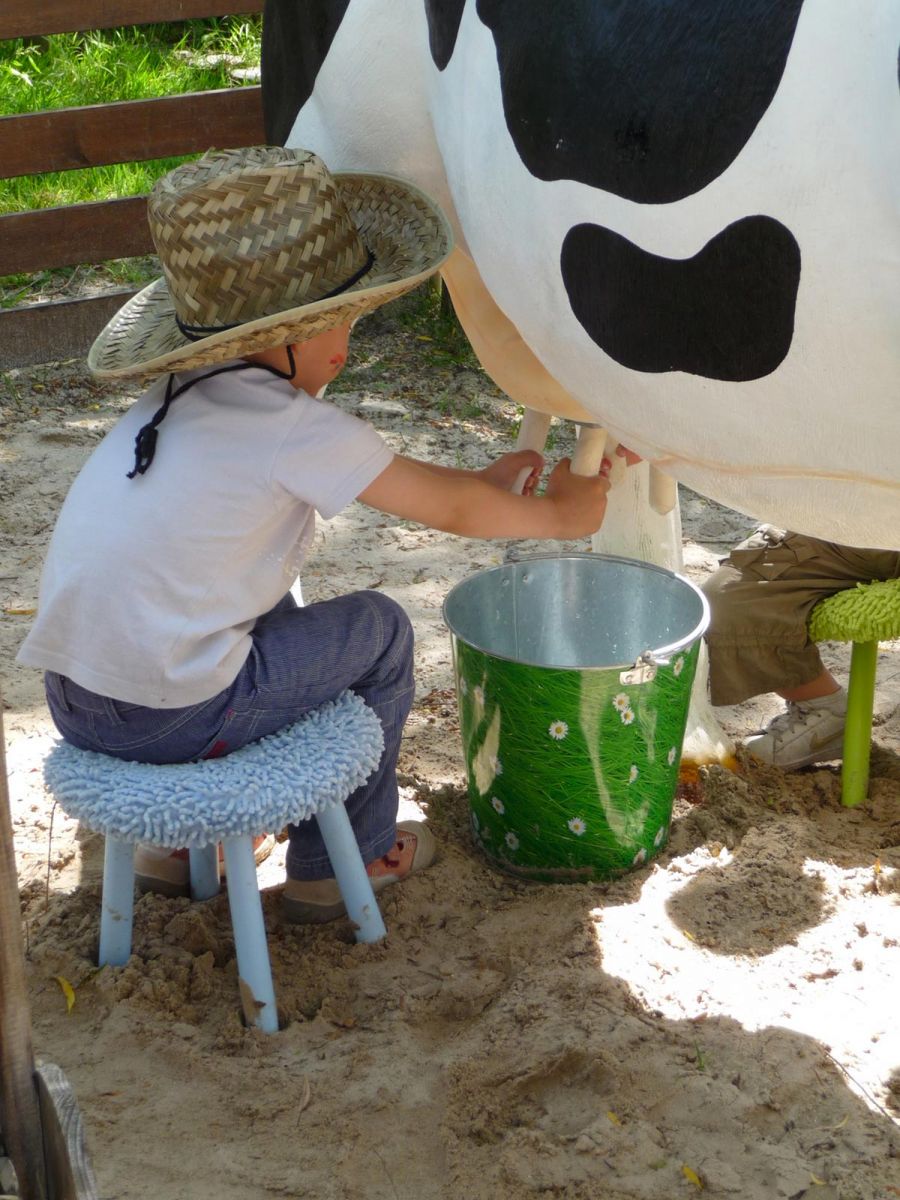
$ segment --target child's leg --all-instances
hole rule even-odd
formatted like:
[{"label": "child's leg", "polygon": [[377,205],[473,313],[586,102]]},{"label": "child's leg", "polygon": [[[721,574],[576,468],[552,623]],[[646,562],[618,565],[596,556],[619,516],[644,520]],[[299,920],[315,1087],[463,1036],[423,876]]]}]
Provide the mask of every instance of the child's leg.
[{"label": "child's leg", "polygon": [[[360,695],[381,719],[386,748],[375,774],[348,799],[346,807],[365,862],[373,862],[395,847],[398,800],[396,765],[403,727],[414,698],[412,628],[404,609],[381,593],[366,591],[287,611],[275,611],[260,619],[253,634],[254,647],[244,673],[251,690],[249,710],[254,713],[253,739],[295,721],[308,708],[319,705],[347,688]],[[296,879],[330,878],[332,869],[314,819],[291,827],[287,865],[289,877]]]},{"label": "child's leg", "polygon": [[831,696],[841,690],[841,686],[829,670],[824,667],[818,676],[806,683],[793,687],[785,687],[777,689],[777,694],[791,702],[806,702]]},{"label": "child's leg", "polygon": [[818,600],[863,581],[894,576],[900,568],[900,555],[893,552],[852,549],[764,526],[734,550],[702,587],[711,605],[711,624],[707,637],[709,646],[711,699],[714,704],[734,704],[766,692],[788,693],[787,698],[799,699],[809,684],[821,695],[828,694],[815,685],[827,683],[827,674],[815,645],[807,635],[807,619]]},{"label": "child's leg", "polygon": [[[346,801],[348,813],[366,863],[380,858],[395,847],[398,796],[395,772],[403,726],[413,701],[413,633],[404,610],[384,594],[366,591],[299,608],[289,596],[256,622],[250,656],[231,687],[208,701],[183,709],[154,709],[127,704],[96,695],[50,673],[47,677],[47,700],[60,733],[76,745],[129,760],[162,763],[224,755],[296,721],[309,711],[350,688],[380,716],[386,748],[376,773]],[[331,867],[315,820],[292,827],[287,869],[292,877],[310,879],[330,877]]]}]

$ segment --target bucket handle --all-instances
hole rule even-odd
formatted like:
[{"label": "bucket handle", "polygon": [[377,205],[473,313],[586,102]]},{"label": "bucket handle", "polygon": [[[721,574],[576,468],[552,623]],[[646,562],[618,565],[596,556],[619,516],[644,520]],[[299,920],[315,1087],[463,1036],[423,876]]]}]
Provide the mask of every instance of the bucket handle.
[{"label": "bucket handle", "polygon": [[670,665],[670,659],[655,657],[652,651],[648,650],[641,653],[631,667],[620,672],[620,683],[627,685],[636,685],[651,682],[655,679],[659,667]]}]

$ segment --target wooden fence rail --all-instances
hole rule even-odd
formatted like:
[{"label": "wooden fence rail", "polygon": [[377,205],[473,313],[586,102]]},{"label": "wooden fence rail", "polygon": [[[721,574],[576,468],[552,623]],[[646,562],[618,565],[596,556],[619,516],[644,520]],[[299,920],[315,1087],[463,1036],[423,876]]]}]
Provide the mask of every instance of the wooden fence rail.
[{"label": "wooden fence rail", "polygon": [[[235,88],[0,117],[0,179],[191,154],[213,147],[251,145],[265,140],[260,87]],[[129,198],[0,215],[0,276],[148,254],[153,251],[146,220],[146,195]],[[4,0],[0,9],[0,40],[111,27],[260,12],[263,0],[63,0]],[[23,306],[0,312],[0,369],[81,355],[107,319],[134,289],[115,289],[93,297]]]},{"label": "wooden fence rail", "polygon": [[123,26],[180,21],[190,19],[261,12],[263,5],[252,0],[194,0],[4,0],[0,16],[0,40]]}]

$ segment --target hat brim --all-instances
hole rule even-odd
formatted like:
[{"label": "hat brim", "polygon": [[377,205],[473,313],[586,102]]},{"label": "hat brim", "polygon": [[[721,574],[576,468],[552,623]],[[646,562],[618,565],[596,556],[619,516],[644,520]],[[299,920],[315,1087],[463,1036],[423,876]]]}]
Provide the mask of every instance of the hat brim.
[{"label": "hat brim", "polygon": [[359,173],[334,173],[349,214],[374,259],[371,267],[352,288],[334,297],[290,308],[198,340],[188,340],[178,327],[175,309],[165,279],[159,278],[128,301],[106,325],[94,342],[87,357],[88,368],[99,378],[113,378],[154,375],[177,370],[189,370],[303,340],[353,320],[414,288],[439,269],[454,247],[452,229],[435,201],[406,181],[391,176]]}]

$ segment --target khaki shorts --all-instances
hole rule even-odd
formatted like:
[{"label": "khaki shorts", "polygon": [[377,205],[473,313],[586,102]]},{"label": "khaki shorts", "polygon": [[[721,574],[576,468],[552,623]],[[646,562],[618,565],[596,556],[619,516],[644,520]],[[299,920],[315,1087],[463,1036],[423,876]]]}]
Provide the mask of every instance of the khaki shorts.
[{"label": "khaki shorts", "polygon": [[708,634],[711,697],[713,704],[734,704],[759,694],[796,687],[814,680],[824,668],[817,648],[807,635],[807,620],[817,601],[861,582],[900,577],[900,552],[849,548],[764,525],[736,547],[703,586],[711,608],[711,622]]}]

